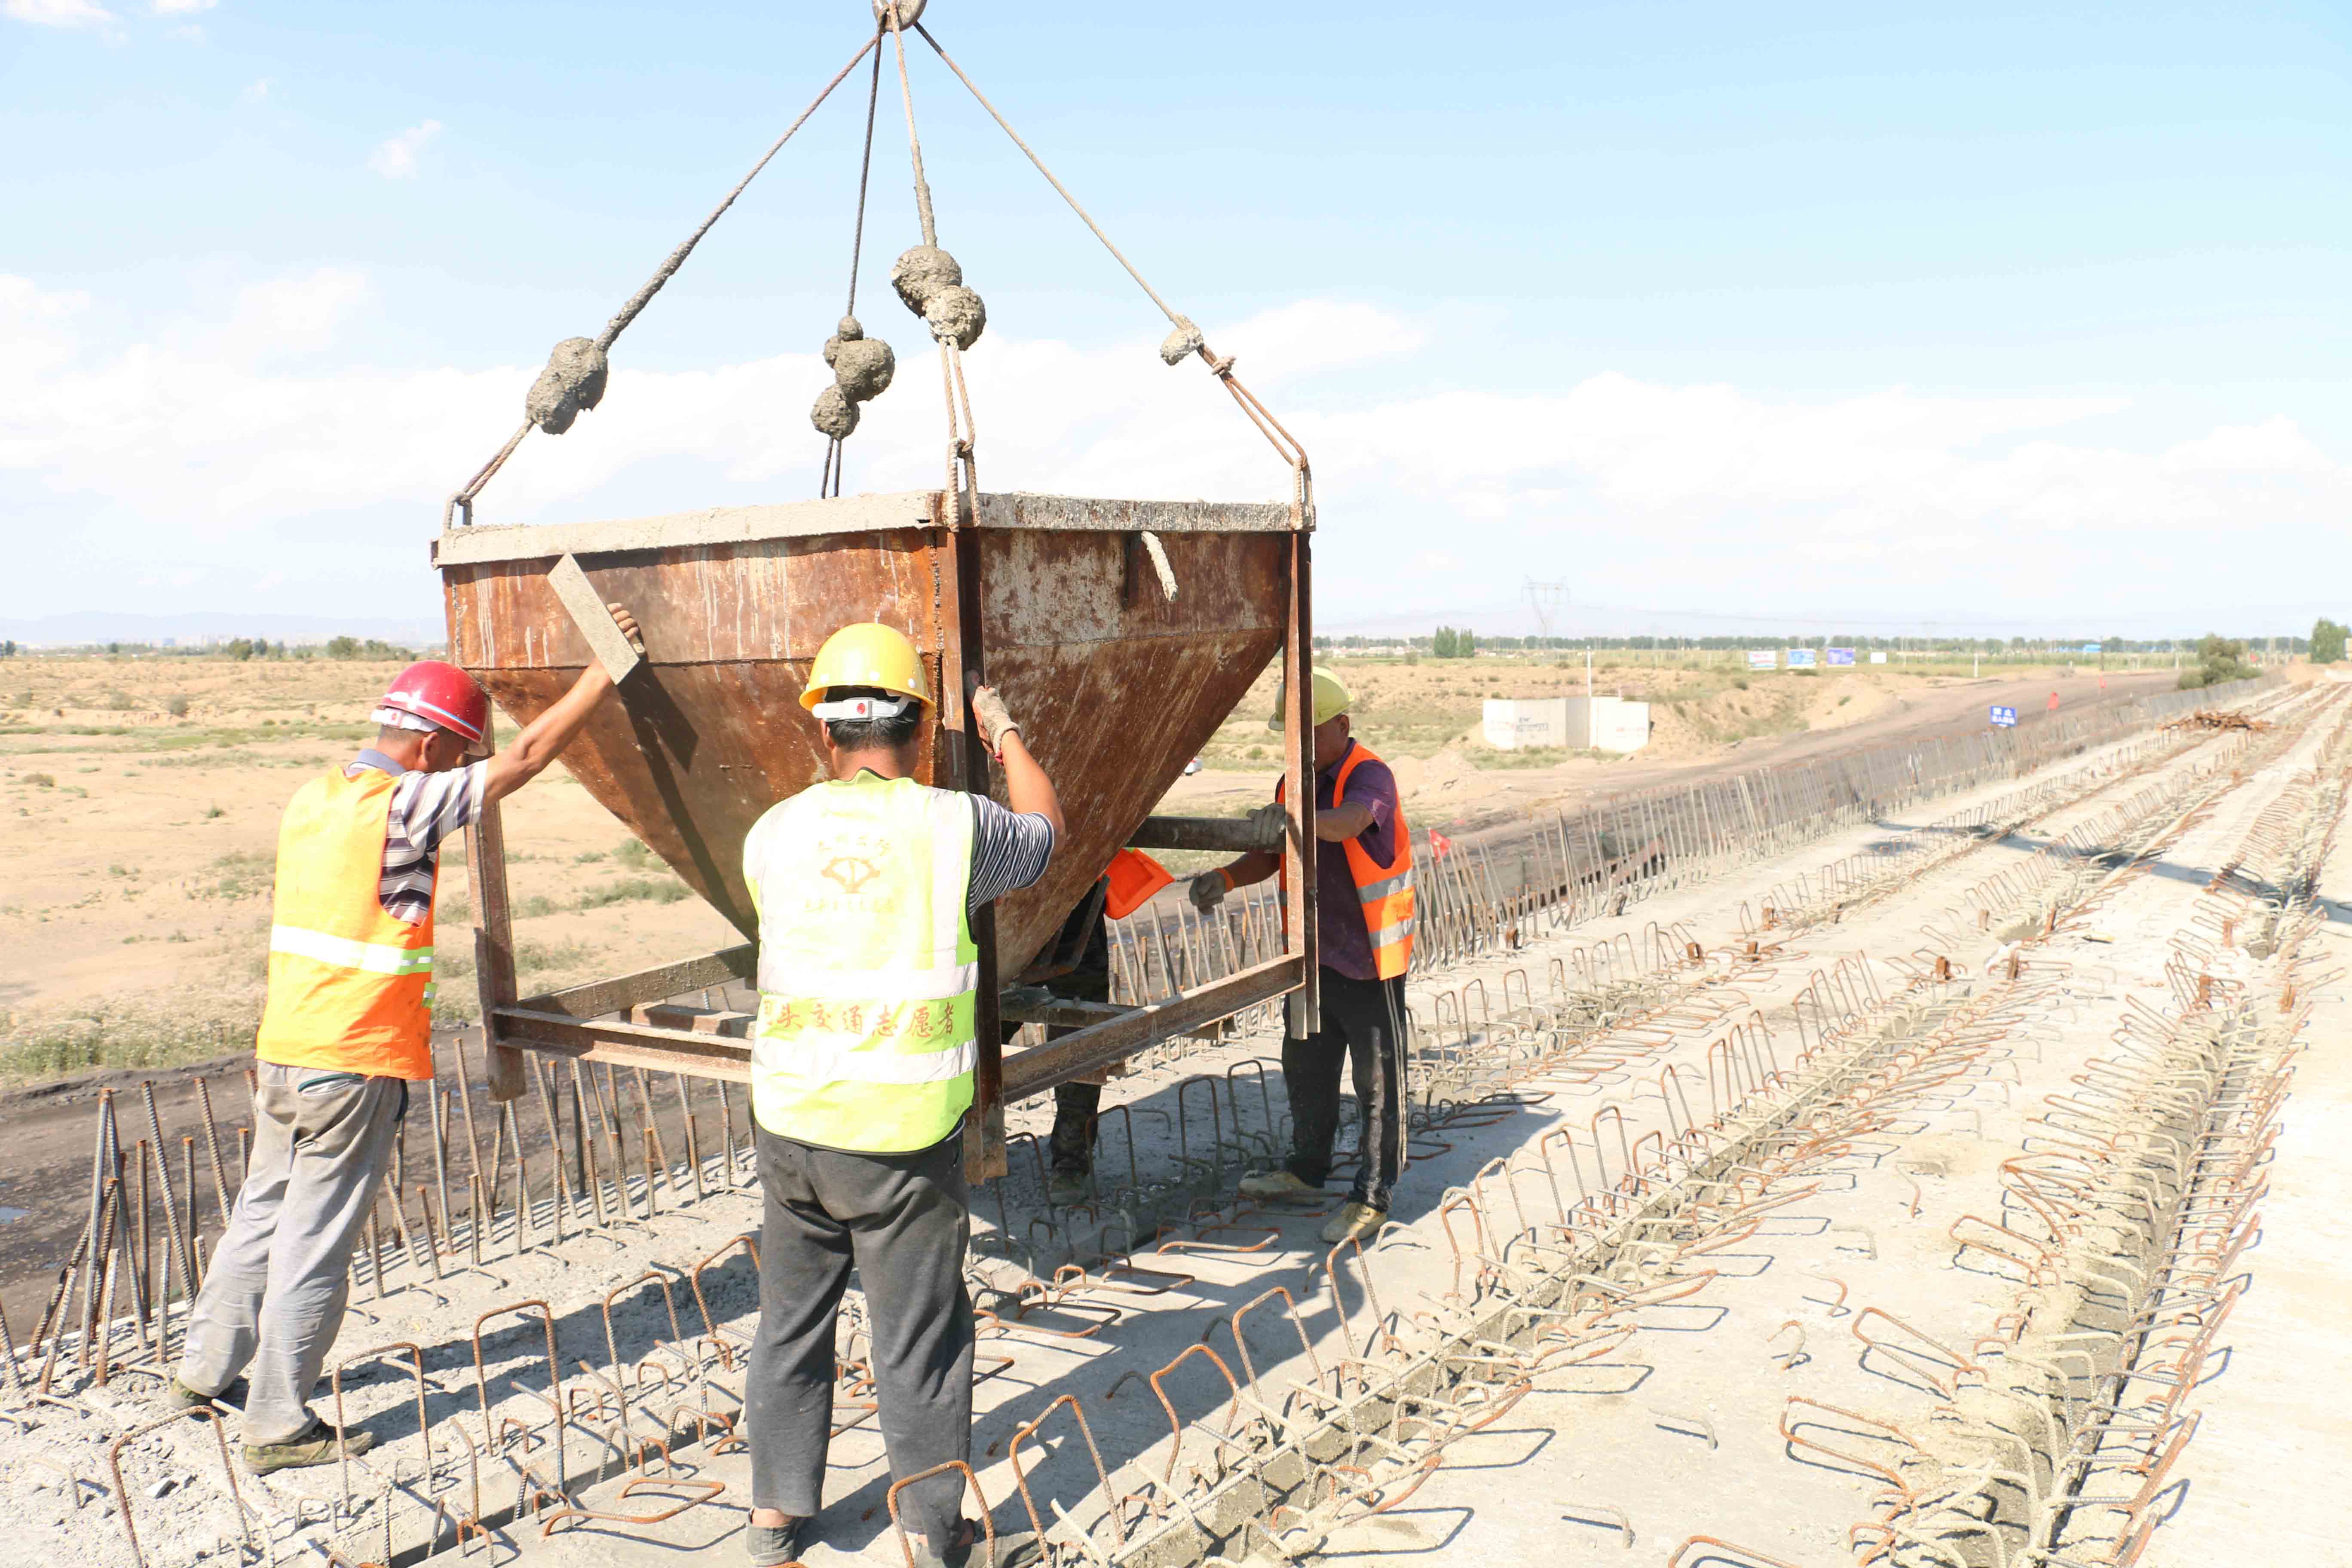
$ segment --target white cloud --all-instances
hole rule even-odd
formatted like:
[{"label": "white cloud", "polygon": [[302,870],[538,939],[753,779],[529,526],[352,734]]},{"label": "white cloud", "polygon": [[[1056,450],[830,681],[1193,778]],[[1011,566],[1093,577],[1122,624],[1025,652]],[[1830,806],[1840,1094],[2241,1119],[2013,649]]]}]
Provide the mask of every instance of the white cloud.
[{"label": "white cloud", "polygon": [[2166,471],[2177,474],[2210,472],[2325,474],[2336,464],[2287,417],[2275,416],[2255,426],[2222,426],[2202,438],[2178,446],[2166,455]]},{"label": "white cloud", "polygon": [[212,9],[217,5],[217,0],[152,0],[152,10],[158,16],[179,15],[199,13]]},{"label": "white cloud", "polygon": [[68,26],[100,25],[114,20],[113,15],[91,0],[0,0],[0,15],[11,19],[39,26]]},{"label": "white cloud", "polygon": [[270,87],[269,79],[264,78],[256,80],[239,94],[239,101],[247,103],[262,101],[268,98]]},{"label": "white cloud", "polygon": [[[1328,626],[1386,613],[1459,613],[1428,595],[1428,578],[1491,583],[1484,600],[1513,601],[1520,578],[1571,579],[1577,602],[1719,610],[1863,604],[1886,612],[2054,603],[2084,611],[2278,602],[2352,577],[2352,470],[2283,416],[2137,448],[2067,438],[2070,425],[2128,411],[2117,397],[1931,396],[1896,388],[1832,399],[1794,399],[1723,384],[1666,385],[1603,371],[1551,392],[1421,389],[1419,364],[1368,364],[1432,340],[1424,322],[1361,306],[1307,300],[1209,332],[1313,456],[1319,503],[1318,614]],[[319,593],[322,567],[288,557],[287,538],[359,539],[333,519],[377,509],[415,532],[381,539],[404,576],[364,584],[385,597],[352,612],[410,611],[434,592],[419,550],[446,494],[516,427],[536,363],[482,368],[341,365],[321,353],[370,290],[362,274],[325,269],[251,285],[222,316],[110,345],[90,339],[89,297],[0,277],[0,490],[70,521],[56,550],[200,556],[226,571],[286,573],[282,594]],[[1154,333],[1088,349],[992,331],[966,360],[988,488],[1143,498],[1285,499],[1289,471],[1198,363],[1163,367]],[[532,434],[479,501],[485,522],[623,515],[814,494],[823,443],[805,417],[829,374],[814,353],[784,353],[689,373],[636,369],[624,339],[605,401],[561,438]],[[894,304],[867,320],[902,355],[896,385],[866,409],[848,450],[850,490],[937,486],[945,431],[935,350]],[[2214,548],[2215,540],[2258,531],[2300,548],[2297,579],[2282,584],[2273,554]],[[1288,384],[1304,365],[1350,367],[1333,382]]]},{"label": "white cloud", "polygon": [[238,355],[265,355],[274,353],[303,353],[323,348],[332,342],[337,325],[369,295],[367,279],[359,272],[328,268],[299,278],[276,279],[246,287],[238,293],[221,343],[226,353]]},{"label": "white cloud", "polygon": [[428,120],[404,131],[382,143],[370,157],[368,164],[370,169],[387,178],[403,179],[414,177],[418,171],[417,153],[443,128],[437,121]]}]

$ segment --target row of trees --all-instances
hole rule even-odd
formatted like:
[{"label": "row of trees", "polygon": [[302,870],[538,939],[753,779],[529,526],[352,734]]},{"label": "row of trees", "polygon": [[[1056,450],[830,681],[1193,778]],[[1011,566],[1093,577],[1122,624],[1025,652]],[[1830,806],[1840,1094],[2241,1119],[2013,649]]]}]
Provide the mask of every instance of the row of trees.
[{"label": "row of trees", "polygon": [[[289,645],[282,640],[273,642],[267,637],[237,638],[205,647],[161,647],[145,643],[115,641],[90,647],[111,656],[187,658],[223,658],[237,661],[262,659],[405,660],[415,657],[414,649],[376,639],[341,636],[319,645]],[[0,643],[0,658],[16,656],[26,650],[12,640]]]},{"label": "row of trees", "polygon": [[2196,646],[2197,663],[2182,668],[2178,683],[2179,689],[2190,689],[2248,679],[2258,672],[2245,661],[2246,647],[2242,640],[2223,638],[2218,635],[2207,635]]},{"label": "row of trees", "polygon": [[1481,636],[1466,628],[1439,626],[1432,636],[1391,638],[1352,636],[1315,638],[1318,648],[1360,650],[1400,646],[1443,658],[1472,657],[1482,648],[1488,651],[1580,651],[1590,649],[1774,650],[1838,647],[1866,650],[1911,650],[1956,654],[2069,656],[2095,642],[2103,652],[2112,654],[2195,653],[2202,665],[2207,644],[2233,640],[2242,662],[2250,642],[2311,657],[2315,662],[2332,662],[2345,658],[2348,628],[2323,616],[2309,636],[2268,639],[2221,639],[2212,634],[2195,641],[2178,639],[1982,637],[1819,636],[1721,636],[1678,637],[1646,635],[1591,637]]}]

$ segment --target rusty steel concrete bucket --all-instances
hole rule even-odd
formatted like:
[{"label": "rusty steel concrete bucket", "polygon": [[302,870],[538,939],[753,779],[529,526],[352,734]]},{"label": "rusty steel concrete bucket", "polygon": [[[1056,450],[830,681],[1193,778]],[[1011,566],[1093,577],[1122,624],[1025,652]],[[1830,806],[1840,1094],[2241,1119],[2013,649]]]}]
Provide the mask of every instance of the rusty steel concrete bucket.
[{"label": "rusty steel concrete bucket", "polygon": [[[758,931],[740,870],[747,831],[769,806],[827,776],[817,723],[798,705],[813,657],[830,632],[849,622],[877,620],[910,637],[944,700],[938,724],[925,733],[919,778],[953,784],[940,764],[964,724],[960,666],[980,660],[958,647],[957,556],[938,491],[714,510],[626,522],[453,530],[439,541],[453,660],[477,676],[503,711],[526,723],[556,701],[595,655],[551,581],[559,560],[574,556],[600,600],[626,604],[643,626],[646,659],[563,756],[581,784],[749,938]],[[1001,691],[1060,794],[1068,831],[1044,881],[998,904],[999,964],[1009,976],[1025,966],[1283,647],[1288,599],[1289,509],[1280,505],[1222,506],[982,495],[969,531],[987,679]],[[1171,598],[1141,533],[1158,537],[1177,592]]]},{"label": "rusty steel concrete bucket", "polygon": [[[975,923],[983,955],[980,1134],[1001,1159],[1003,1066],[996,1047],[994,984],[1021,975],[1271,660],[1303,672],[1309,652],[1307,539],[1311,523],[1292,505],[1129,501],[919,490],[578,524],[448,528],[436,542],[454,660],[476,675],[505,712],[526,723],[558,700],[593,658],[622,670],[618,700],[603,705],[563,758],[583,786],[751,940],[758,930],[740,866],[742,841],[763,811],[827,775],[817,724],[799,705],[813,657],[837,626],[871,619],[904,631],[921,652],[942,701],[921,742],[919,777],[943,787],[990,788],[992,777],[963,700],[971,679],[999,688],[1061,796],[1067,828],[1046,877]],[[723,1078],[746,1076],[739,1020],[678,1029],[617,1014],[752,973],[751,945],[527,999],[516,995],[500,822],[493,810],[475,834],[477,954],[494,1095],[522,1092],[520,1047]],[[1305,679],[1297,679],[1284,750],[1294,821],[1282,852],[1291,869],[1290,935],[1283,959],[1095,1026],[1020,1058],[1014,1098],[1301,986],[1312,1017],[1313,882],[1298,858],[1312,831]],[[645,633],[641,660],[622,644],[600,605],[625,604]]]}]

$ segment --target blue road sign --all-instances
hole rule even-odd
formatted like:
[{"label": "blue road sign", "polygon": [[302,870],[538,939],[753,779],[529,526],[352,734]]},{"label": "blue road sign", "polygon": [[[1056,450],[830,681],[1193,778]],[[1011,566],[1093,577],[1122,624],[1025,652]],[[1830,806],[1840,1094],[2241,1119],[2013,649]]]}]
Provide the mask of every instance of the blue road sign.
[{"label": "blue road sign", "polygon": [[1834,647],[1826,648],[1826,662],[1831,667],[1852,667],[1855,662],[1855,652],[1852,647]]},{"label": "blue road sign", "polygon": [[2014,727],[2018,721],[2018,713],[2015,707],[1993,706],[1990,708],[1990,724],[1999,727]]}]

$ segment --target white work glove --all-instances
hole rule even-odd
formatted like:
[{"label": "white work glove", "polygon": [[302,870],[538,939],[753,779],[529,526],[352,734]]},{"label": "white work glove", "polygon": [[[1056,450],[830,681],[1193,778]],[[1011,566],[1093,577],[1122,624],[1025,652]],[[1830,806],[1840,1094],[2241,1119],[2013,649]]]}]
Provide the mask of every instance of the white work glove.
[{"label": "white work glove", "polygon": [[1190,883],[1189,895],[1194,908],[1204,914],[1213,910],[1223,901],[1227,889],[1223,871],[1213,869],[1198,874]]},{"label": "white work glove", "polygon": [[1260,834],[1281,839],[1286,835],[1290,818],[1286,803],[1277,801],[1267,803],[1251,813],[1248,820]]},{"label": "white work glove", "polygon": [[1004,736],[1019,731],[1020,727],[995,689],[985,685],[975,688],[970,700],[971,710],[981,726],[983,741],[992,752],[1001,753]]}]

